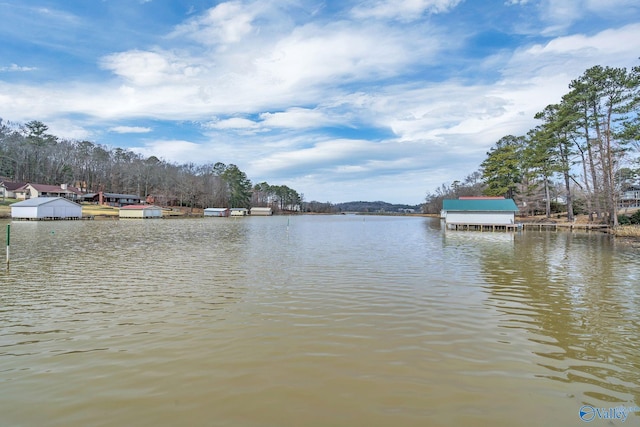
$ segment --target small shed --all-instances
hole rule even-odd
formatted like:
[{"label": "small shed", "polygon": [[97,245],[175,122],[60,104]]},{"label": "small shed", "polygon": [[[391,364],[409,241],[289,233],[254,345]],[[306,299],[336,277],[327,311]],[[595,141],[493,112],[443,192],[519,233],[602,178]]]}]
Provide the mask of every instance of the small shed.
[{"label": "small shed", "polygon": [[228,217],[230,212],[228,208],[207,208],[205,209],[204,210],[204,216],[207,217]]},{"label": "small shed", "polygon": [[512,199],[448,199],[443,201],[442,215],[447,226],[464,225],[509,225],[515,223],[515,213],[519,210]]},{"label": "small shed", "polygon": [[248,214],[248,210],[245,208],[231,208],[230,211],[230,216],[245,216]]},{"label": "small shed", "polygon": [[253,216],[269,216],[273,214],[272,209],[271,207],[252,207],[250,213]]},{"label": "small shed", "polygon": [[15,219],[78,219],[82,218],[82,209],[81,205],[71,201],[62,197],[37,197],[11,204],[11,217]]},{"label": "small shed", "polygon": [[162,218],[162,208],[154,205],[127,205],[119,208],[119,218],[136,218],[140,219],[151,218]]}]

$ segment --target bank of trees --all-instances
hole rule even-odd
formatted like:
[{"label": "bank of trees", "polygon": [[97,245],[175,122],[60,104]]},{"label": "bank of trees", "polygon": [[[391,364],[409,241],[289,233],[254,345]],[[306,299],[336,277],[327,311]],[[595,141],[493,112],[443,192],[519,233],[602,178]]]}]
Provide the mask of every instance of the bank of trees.
[{"label": "bank of trees", "polygon": [[432,193],[427,194],[425,203],[423,206],[423,212],[430,214],[439,214],[442,208],[444,199],[454,199],[463,196],[478,196],[483,194],[488,186],[482,179],[482,175],[481,171],[475,171],[467,176],[463,181],[457,180],[450,184],[443,184]]},{"label": "bank of trees", "polygon": [[252,198],[254,206],[271,206],[282,211],[296,211],[301,209],[303,201],[303,196],[296,191],[284,185],[269,185],[266,181],[253,186]]},{"label": "bank of trees", "polygon": [[572,81],[568,92],[561,99],[560,103],[549,105],[535,116],[540,122],[524,136],[507,135],[496,142],[481,165],[482,182],[485,186],[479,194],[510,197],[518,200],[522,213],[532,213],[542,205],[544,211],[549,217],[555,196],[562,195],[570,221],[578,205],[588,213],[591,220],[605,221],[612,225],[617,225],[618,198],[622,187],[637,175],[637,151],[640,138],[640,66],[631,69],[596,66],[585,71],[583,75]]},{"label": "bank of trees", "polygon": [[46,125],[38,121],[32,121],[22,125],[0,120],[0,176],[19,182],[54,184],[68,183],[89,192],[100,191],[133,194],[143,197],[152,196],[157,204],[193,207],[207,207],[211,206],[232,207],[271,206],[277,209],[299,210],[303,196],[285,186],[272,186],[264,182],[254,187],[247,175],[234,164],[214,163],[197,164],[193,163],[177,164],[162,160],[154,156],[145,157],[132,151],[120,148],[111,148],[85,140],[79,141],[59,138],[49,133]]}]

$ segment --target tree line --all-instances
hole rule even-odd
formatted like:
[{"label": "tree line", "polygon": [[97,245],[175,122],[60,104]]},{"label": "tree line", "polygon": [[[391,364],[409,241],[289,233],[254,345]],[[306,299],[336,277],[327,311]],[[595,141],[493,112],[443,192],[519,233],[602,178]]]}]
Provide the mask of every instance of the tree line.
[{"label": "tree line", "polygon": [[426,211],[434,211],[440,199],[463,195],[503,196],[515,199],[523,214],[533,214],[541,210],[549,217],[556,203],[564,204],[570,222],[577,211],[585,211],[591,221],[598,220],[614,226],[618,224],[618,197],[624,186],[634,181],[639,175],[637,154],[640,140],[640,67],[621,68],[594,66],[570,82],[569,89],[558,104],[550,104],[534,116],[540,123],[524,135],[507,135],[498,140],[489,151],[479,170],[455,185],[444,185],[433,194],[428,194],[425,206]]},{"label": "tree line", "polygon": [[86,140],[72,140],[60,138],[48,133],[48,128],[44,123],[34,120],[22,125],[0,120],[0,175],[16,182],[51,184],[67,183],[87,192],[105,192],[134,194],[143,198],[152,197],[155,203],[167,206],[184,206],[193,208],[270,206],[277,210],[300,210],[304,197],[293,189],[283,185],[270,185],[265,182],[253,185],[247,175],[235,165],[220,162],[200,164],[190,163],[178,164],[165,161],[153,156],[145,157],[130,150],[119,148],[112,148]]}]

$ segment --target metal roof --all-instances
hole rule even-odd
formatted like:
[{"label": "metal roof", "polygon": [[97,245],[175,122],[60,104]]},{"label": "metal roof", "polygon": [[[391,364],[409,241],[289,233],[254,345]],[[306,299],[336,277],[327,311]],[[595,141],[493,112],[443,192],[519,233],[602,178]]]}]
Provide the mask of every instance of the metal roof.
[{"label": "metal roof", "polygon": [[497,211],[514,212],[518,211],[518,208],[512,199],[445,199],[443,202],[443,210],[448,211]]},{"label": "metal roof", "polygon": [[105,197],[120,198],[140,199],[141,199],[141,197],[136,195],[130,194],[110,193],[103,193],[104,198]]},{"label": "metal roof", "polygon": [[9,206],[14,207],[30,207],[39,206],[60,200],[64,201],[66,203],[74,205],[80,207],[81,205],[69,200],[62,197],[34,197],[36,198],[31,198],[23,201],[14,203]]},{"label": "metal roof", "polygon": [[118,209],[123,210],[136,210],[155,209],[159,209],[161,210],[163,208],[153,205],[130,205],[126,206],[123,206]]},{"label": "metal roof", "polygon": [[[136,195],[131,194],[109,193],[103,193],[104,198],[105,197],[118,198],[141,199],[141,197]],[[99,195],[99,193],[88,193],[84,195],[84,198],[91,198],[95,197]]]},{"label": "metal roof", "polygon": [[7,190],[12,191],[23,187],[27,184],[26,183],[18,182],[6,181],[2,181],[2,184]]},{"label": "metal roof", "polygon": [[77,188],[71,186],[67,186],[65,190],[61,187],[63,186],[44,184],[29,183],[24,186],[25,190],[27,186],[31,186],[39,192],[58,193],[69,193],[82,194],[82,192]]}]

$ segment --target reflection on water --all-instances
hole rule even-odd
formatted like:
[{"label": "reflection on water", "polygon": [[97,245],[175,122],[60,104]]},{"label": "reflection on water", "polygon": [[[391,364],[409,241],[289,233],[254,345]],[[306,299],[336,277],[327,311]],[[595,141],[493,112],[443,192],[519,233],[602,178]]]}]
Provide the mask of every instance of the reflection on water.
[{"label": "reflection on water", "polygon": [[[528,330],[531,352],[542,357],[535,362],[548,369],[544,377],[567,383],[583,384],[575,388],[584,390],[585,399],[589,404],[601,405],[605,402],[616,404],[640,401],[640,361],[638,354],[640,339],[638,333],[639,319],[637,308],[640,301],[636,277],[638,270],[629,251],[616,252],[611,250],[610,238],[603,235],[535,233],[519,241],[510,255],[483,258],[483,267],[491,295],[488,301],[503,313],[501,327]],[[584,384],[592,386],[585,389]]]},{"label": "reflection on water", "polygon": [[[640,405],[640,328],[637,248],[599,234],[539,233],[491,233],[444,231],[437,219],[363,216],[297,217],[221,218],[179,220],[12,223],[12,270],[0,274],[0,412],[3,425],[101,426],[122,425],[158,426],[191,425],[267,426],[582,425],[577,411],[585,404],[601,407]],[[640,413],[630,415],[625,425],[640,424]]]}]

